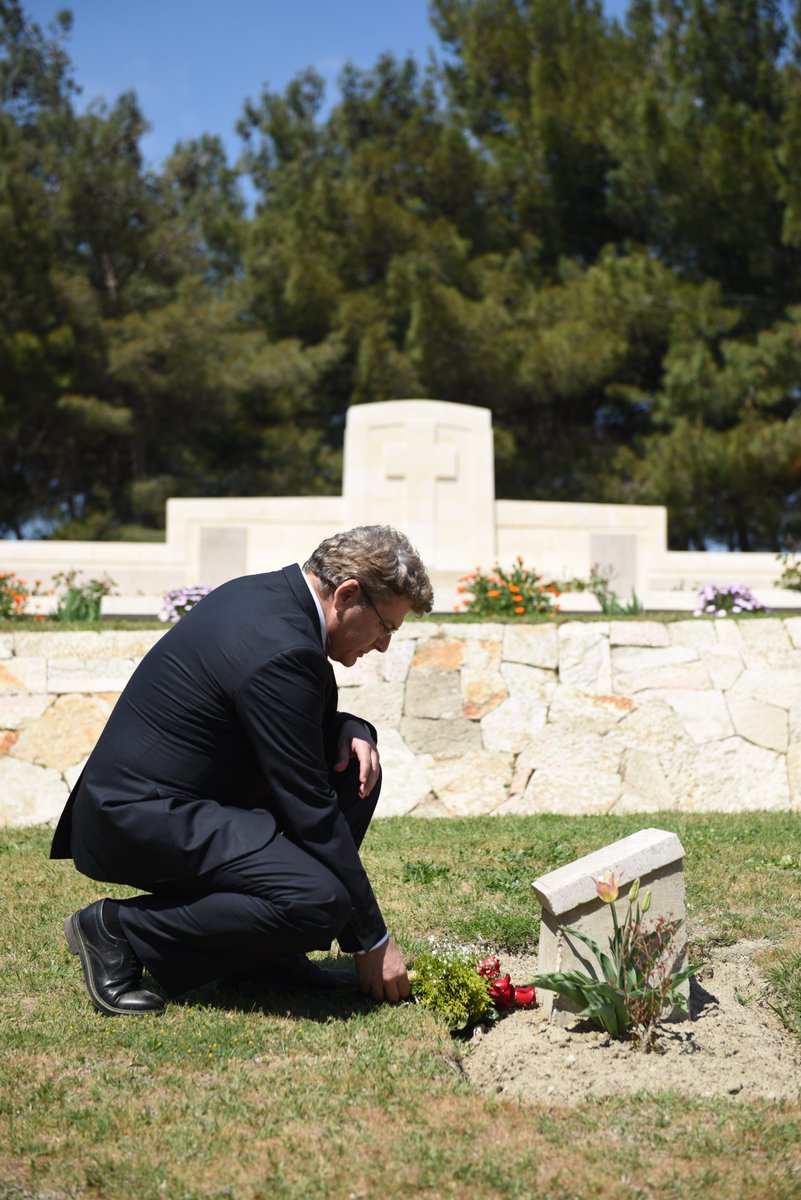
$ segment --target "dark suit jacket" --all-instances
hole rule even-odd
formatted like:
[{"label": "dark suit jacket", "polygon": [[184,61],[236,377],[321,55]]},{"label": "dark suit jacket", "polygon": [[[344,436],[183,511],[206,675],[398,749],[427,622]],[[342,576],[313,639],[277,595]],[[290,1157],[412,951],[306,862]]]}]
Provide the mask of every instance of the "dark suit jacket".
[{"label": "dark suit jacket", "polygon": [[299,567],[293,565],[278,571],[235,579],[215,589],[187,614],[148,653],[127,684],[64,810],[53,840],[52,858],[73,858],[78,869],[93,878],[154,891],[188,884],[204,873],[268,843],[280,831],[324,865],[343,883],[352,899],[353,915],[345,949],[368,949],[383,937],[386,927],[328,775],[344,715],[336,712],[337,691],[333,671],[323,648],[318,613]]}]

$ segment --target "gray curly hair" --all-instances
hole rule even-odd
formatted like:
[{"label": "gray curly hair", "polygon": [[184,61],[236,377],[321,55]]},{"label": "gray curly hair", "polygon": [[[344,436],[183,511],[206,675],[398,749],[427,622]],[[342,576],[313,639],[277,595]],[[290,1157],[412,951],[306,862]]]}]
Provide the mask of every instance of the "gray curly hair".
[{"label": "gray curly hair", "polygon": [[404,534],[387,525],[370,525],[357,527],[334,535],[322,541],[303,566],[303,571],[316,575],[327,595],[348,579],[360,581],[375,598],[388,599],[393,596],[402,596],[410,600],[412,611],[419,615],[430,612],[433,606],[433,589],[425,567],[419,554]]}]

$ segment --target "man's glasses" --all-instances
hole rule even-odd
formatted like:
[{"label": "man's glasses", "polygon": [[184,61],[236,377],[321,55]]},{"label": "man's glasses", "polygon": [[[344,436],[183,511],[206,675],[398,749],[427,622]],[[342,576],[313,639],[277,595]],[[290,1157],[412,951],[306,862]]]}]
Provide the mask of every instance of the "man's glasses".
[{"label": "man's glasses", "polygon": [[386,636],[391,636],[397,631],[397,627],[390,625],[384,618],[362,582],[358,581],[361,590],[369,606],[373,609],[379,620]]}]

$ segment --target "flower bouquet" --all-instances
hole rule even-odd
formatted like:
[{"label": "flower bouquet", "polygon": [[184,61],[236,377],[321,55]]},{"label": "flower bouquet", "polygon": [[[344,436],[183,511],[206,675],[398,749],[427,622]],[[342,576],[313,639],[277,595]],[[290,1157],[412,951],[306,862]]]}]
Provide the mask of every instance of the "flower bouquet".
[{"label": "flower bouquet", "polygon": [[418,958],[409,974],[414,1000],[445,1018],[453,1032],[465,1032],[481,1021],[494,1021],[514,1009],[533,1006],[537,1001],[534,986],[512,984],[509,973],[502,974],[498,956],[484,953],[476,947],[449,943],[439,944],[432,940],[431,949]]}]

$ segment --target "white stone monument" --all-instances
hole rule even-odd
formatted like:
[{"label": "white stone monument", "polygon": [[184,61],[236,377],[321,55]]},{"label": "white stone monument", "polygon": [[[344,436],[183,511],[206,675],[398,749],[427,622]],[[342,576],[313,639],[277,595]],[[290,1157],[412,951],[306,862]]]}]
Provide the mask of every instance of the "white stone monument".
[{"label": "white stone monument", "polygon": [[345,441],[343,492],[347,526],[366,521],[391,524],[405,531],[435,572],[460,572],[479,564],[489,568],[495,562],[495,498],[493,442],[490,411],[473,406],[423,400],[406,400],[352,407],[348,413]]},{"label": "white stone monument", "polygon": [[[647,920],[653,921],[659,915],[683,921],[686,915],[683,864],[684,851],[677,834],[649,827],[592,853],[539,878],[532,886],[542,907],[538,965],[538,974],[575,970],[596,975],[599,969],[592,953],[581,941],[570,937],[570,931],[576,929],[595,940],[605,953],[613,930],[609,904],[600,899],[594,881],[609,869],[621,882],[616,911],[621,922],[628,906],[626,897],[634,881],[640,879],[642,897],[648,889],[653,894]],[[537,990],[546,1015],[559,1024],[570,1024],[578,1009],[567,998],[545,989]],[[682,923],[675,938],[673,946],[676,969],[680,968],[686,945],[686,931]],[[675,1008],[670,1016],[674,1019],[687,1015]],[[687,997],[690,985],[686,981],[682,991]]]}]

